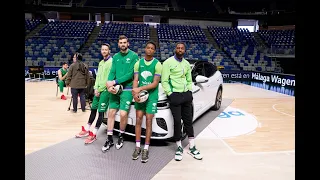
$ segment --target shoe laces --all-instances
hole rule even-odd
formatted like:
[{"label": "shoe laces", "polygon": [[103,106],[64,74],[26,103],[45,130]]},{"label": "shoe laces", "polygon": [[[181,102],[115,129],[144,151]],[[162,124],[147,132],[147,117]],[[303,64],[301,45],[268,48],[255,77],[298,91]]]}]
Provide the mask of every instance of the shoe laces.
[{"label": "shoe laces", "polygon": [[121,135],[118,140],[118,144],[121,144],[123,141],[123,137]]},{"label": "shoe laces", "polygon": [[147,155],[148,150],[144,149],[142,152],[142,156],[144,157],[148,156]]},{"label": "shoe laces", "polygon": [[107,139],[104,145],[105,147],[109,145],[110,144],[112,144],[110,143],[112,142]]}]

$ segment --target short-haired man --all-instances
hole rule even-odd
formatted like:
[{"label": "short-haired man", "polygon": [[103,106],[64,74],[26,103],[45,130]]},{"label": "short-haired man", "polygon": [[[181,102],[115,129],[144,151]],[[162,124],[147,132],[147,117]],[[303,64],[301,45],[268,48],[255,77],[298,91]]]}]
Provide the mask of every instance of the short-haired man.
[{"label": "short-haired man", "polygon": [[[128,119],[128,115],[133,98],[132,95],[133,73],[134,69],[134,65],[139,58],[137,54],[128,48],[129,44],[127,36],[121,35],[118,40],[118,44],[120,51],[113,56],[113,60],[112,65],[106,86],[107,86],[109,92],[111,93],[110,98],[108,114],[107,129],[107,133],[108,137],[102,149],[103,153],[107,151],[114,145],[113,140],[113,131],[115,120],[115,116],[116,112],[120,109],[120,131],[118,141],[116,145],[116,149],[120,149],[123,145],[123,137],[126,127]],[[123,91],[117,95],[113,85],[117,85],[120,84],[123,86]]]},{"label": "short-haired man", "polygon": [[[138,159],[141,152],[142,152],[141,159],[143,163],[147,162],[149,157],[149,147],[152,131],[152,121],[154,116],[157,112],[158,92],[158,87],[161,76],[162,69],[162,65],[157,59],[153,57],[156,50],[156,44],[151,41],[147,41],[145,49],[145,57],[136,62],[134,68],[134,75],[133,88],[132,93],[135,101],[136,117],[135,133],[136,137],[136,146],[132,155],[133,160]],[[145,143],[143,151],[140,146],[141,134],[141,127],[144,114],[146,117],[146,126]],[[144,102],[139,102],[140,100],[138,96],[142,90],[148,91],[149,95],[148,99]]]},{"label": "short-haired man", "polygon": [[63,91],[65,86],[65,80],[67,76],[68,68],[68,64],[64,62],[63,64],[62,62],[62,66],[58,71],[58,81],[59,91],[61,95],[61,99],[66,100],[67,100],[67,97],[65,96]]},{"label": "short-haired man", "polygon": [[192,83],[191,68],[189,62],[183,58],[186,48],[184,43],[180,42],[176,44],[175,55],[170,57],[163,62],[163,69],[162,74],[161,83],[166,94],[167,94],[170,105],[170,109],[172,113],[174,121],[174,139],[177,145],[177,149],[175,155],[175,161],[182,161],[183,149],[181,143],[181,118],[183,121],[184,127],[188,136],[189,140],[189,151],[188,153],[196,159],[201,160],[202,158],[199,150],[197,150],[194,141],[194,137],[192,105],[193,98],[192,93]]},{"label": "short-haired man", "polygon": [[[101,60],[98,66],[98,71],[96,77],[94,88],[94,94],[93,101],[91,105],[91,114],[90,114],[88,122],[86,126],[82,126],[82,130],[75,136],[78,138],[88,136],[85,141],[85,144],[89,144],[93,143],[96,139],[96,135],[101,125],[103,120],[104,114],[107,111],[109,103],[109,98],[110,94],[106,88],[106,84],[111,67],[112,63],[112,58],[110,55],[110,45],[105,43],[101,45],[101,53],[103,57],[103,60]],[[92,132],[91,130],[90,132],[90,128],[96,117],[97,112],[98,110],[98,118],[95,127]]]}]

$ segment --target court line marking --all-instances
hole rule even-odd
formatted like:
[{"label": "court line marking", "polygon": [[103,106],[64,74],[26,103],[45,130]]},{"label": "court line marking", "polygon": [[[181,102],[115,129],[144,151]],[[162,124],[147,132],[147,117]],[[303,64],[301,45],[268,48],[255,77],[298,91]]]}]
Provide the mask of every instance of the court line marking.
[{"label": "court line marking", "polygon": [[282,151],[278,151],[262,152],[253,152],[241,153],[235,152],[233,148],[227,143],[224,140],[224,139],[219,136],[212,128],[208,126],[209,129],[216,135],[217,139],[221,141],[230,151],[232,154],[237,155],[256,155],[273,154],[279,154],[283,153],[289,155],[291,155],[288,153],[293,153],[296,151],[294,150]]},{"label": "court line marking", "polygon": [[295,117],[295,116],[288,114],[279,110],[274,107],[277,107],[275,106],[279,104],[274,104],[272,107],[273,109],[274,110],[280,113],[288,116],[296,118]]}]

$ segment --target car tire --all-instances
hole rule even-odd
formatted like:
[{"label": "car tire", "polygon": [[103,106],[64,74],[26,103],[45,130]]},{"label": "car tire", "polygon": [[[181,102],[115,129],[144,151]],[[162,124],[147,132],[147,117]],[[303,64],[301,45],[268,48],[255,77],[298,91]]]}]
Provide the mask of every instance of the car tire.
[{"label": "car tire", "polygon": [[183,141],[187,136],[184,126],[183,122],[181,122],[181,141]]},{"label": "car tire", "polygon": [[222,90],[223,89],[219,88],[217,94],[216,95],[215,104],[212,108],[214,111],[219,110],[221,106],[222,102]]}]

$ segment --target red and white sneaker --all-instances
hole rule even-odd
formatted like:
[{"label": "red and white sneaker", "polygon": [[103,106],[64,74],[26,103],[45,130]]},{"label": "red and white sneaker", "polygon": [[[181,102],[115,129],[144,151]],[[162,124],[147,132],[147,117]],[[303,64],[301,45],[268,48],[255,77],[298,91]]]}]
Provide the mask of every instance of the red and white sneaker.
[{"label": "red and white sneaker", "polygon": [[61,95],[61,99],[63,100],[67,100],[67,97],[63,95]]},{"label": "red and white sneaker", "polygon": [[82,128],[81,132],[80,132],[74,136],[77,138],[80,138],[85,137],[89,135],[89,131],[86,131],[83,125]]},{"label": "red and white sneaker", "polygon": [[94,142],[96,140],[97,140],[95,133],[94,135],[90,130],[89,132],[89,136],[85,139],[84,143],[85,141],[85,144],[90,144]]}]

